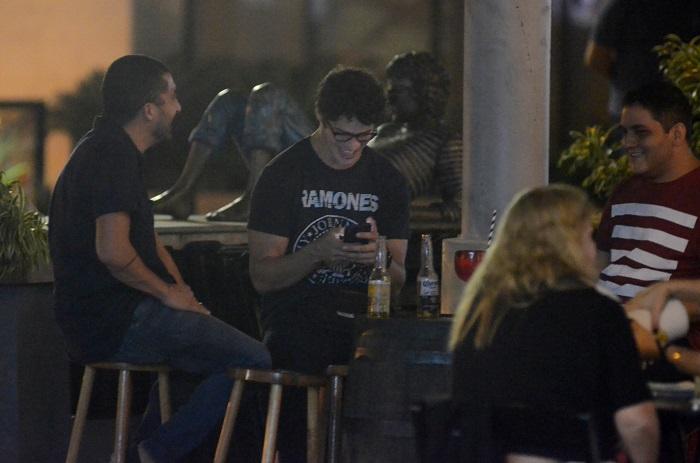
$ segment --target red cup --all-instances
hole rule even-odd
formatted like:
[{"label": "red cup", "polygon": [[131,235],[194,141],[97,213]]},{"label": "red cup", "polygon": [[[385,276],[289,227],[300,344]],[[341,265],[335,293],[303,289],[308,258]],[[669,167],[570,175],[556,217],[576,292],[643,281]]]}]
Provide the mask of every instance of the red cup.
[{"label": "red cup", "polygon": [[459,279],[465,282],[469,280],[474,271],[483,258],[484,252],[483,250],[461,250],[455,252],[454,259],[454,264],[455,272]]}]

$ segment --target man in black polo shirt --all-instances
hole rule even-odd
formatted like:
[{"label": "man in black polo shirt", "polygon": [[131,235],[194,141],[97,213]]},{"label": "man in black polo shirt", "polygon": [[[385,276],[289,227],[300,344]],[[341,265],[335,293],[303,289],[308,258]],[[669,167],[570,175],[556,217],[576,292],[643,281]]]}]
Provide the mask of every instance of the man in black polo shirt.
[{"label": "man in black polo shirt", "polygon": [[608,109],[612,122],[617,123],[620,118],[625,94],[650,83],[662,81],[663,77],[659,69],[659,60],[653,48],[663,42],[666,35],[674,33],[687,42],[700,33],[700,3],[696,0],[611,0],[606,3],[588,41],[584,57],[585,65],[609,80],[609,94]]},{"label": "man in black polo shirt", "polygon": [[70,355],[79,362],[118,361],[137,363],[161,363],[206,377],[175,415],[138,446],[142,461],[168,462],[179,461],[202,442],[222,418],[231,388],[225,369],[235,366],[266,368],[271,364],[269,354],[263,345],[214,317],[197,301],[154,231],[152,209],[143,181],[142,155],[151,146],[169,137],[172,120],[180,110],[172,75],[162,63],[146,56],[130,55],[118,59],[107,69],[102,88],[104,115],[96,119],[94,128],[80,140],[56,185],[51,202],[49,238],[55,279],[56,317],[67,339]]}]

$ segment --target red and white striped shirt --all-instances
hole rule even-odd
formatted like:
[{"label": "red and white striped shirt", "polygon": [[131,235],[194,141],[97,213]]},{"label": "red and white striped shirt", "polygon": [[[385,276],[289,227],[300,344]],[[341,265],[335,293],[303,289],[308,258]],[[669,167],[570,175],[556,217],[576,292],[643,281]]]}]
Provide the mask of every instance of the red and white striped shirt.
[{"label": "red and white striped shirt", "polygon": [[700,167],[672,182],[654,183],[639,177],[634,177],[618,187],[605,208],[596,238],[598,249],[610,253],[610,263],[600,274],[600,283],[625,300],[634,296],[641,290],[655,282],[676,278],[700,278],[700,178]]}]

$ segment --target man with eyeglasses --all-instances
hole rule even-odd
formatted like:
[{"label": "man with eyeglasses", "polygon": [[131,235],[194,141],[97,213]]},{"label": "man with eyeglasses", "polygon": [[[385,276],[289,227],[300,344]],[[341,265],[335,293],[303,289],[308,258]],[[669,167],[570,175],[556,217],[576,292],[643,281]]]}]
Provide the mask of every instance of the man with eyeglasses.
[{"label": "man with eyeglasses", "polygon": [[[278,155],[264,169],[254,190],[248,229],[250,256],[250,273],[254,287],[262,294],[262,321],[266,344],[271,351],[274,367],[310,373],[322,373],[329,364],[348,363],[352,352],[355,317],[366,311],[368,278],[374,261],[377,239],[380,234],[387,237],[387,248],[392,257],[387,265],[392,279],[392,290],[397,293],[405,279],[404,261],[409,233],[409,193],[404,178],[384,159],[366,145],[375,135],[375,126],[383,116],[385,98],[380,84],[367,71],[351,68],[335,68],[320,82],[315,107],[319,124],[314,132]],[[290,392],[285,394],[280,427],[279,449],[282,463],[305,461],[305,400],[303,391]],[[370,231],[357,233],[357,238],[366,242],[344,243],[342,236],[345,227],[370,222]]]},{"label": "man with eyeglasses", "polygon": [[[461,135],[444,121],[449,94],[449,77],[446,70],[429,52],[407,52],[395,56],[388,64],[386,70],[389,111],[391,120],[378,127],[378,135],[369,142],[369,146],[393,165],[406,179],[412,199],[422,198],[411,205],[412,221],[457,223],[461,214],[462,152]],[[244,221],[248,219],[252,190],[264,166],[277,154],[308,135],[314,130],[314,126],[299,105],[281,88],[269,82],[255,86],[245,102],[228,89],[221,91],[211,102],[190,135],[191,146],[184,169],[173,187],[153,198],[155,210],[185,220],[193,211],[192,194],[209,158],[222,150],[229,142],[235,144],[249,170],[248,183],[243,194],[220,208],[207,214],[207,219],[217,221]]]}]

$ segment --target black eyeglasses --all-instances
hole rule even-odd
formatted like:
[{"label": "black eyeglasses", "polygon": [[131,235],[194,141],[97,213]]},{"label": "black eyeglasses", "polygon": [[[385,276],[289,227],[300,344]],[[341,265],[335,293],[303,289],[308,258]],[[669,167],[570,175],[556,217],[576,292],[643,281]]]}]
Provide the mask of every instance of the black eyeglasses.
[{"label": "black eyeglasses", "polygon": [[353,133],[342,131],[335,129],[332,125],[327,124],[334,136],[335,141],[340,142],[347,142],[354,138],[360,143],[367,143],[377,135],[377,132],[374,130],[358,133]]}]

